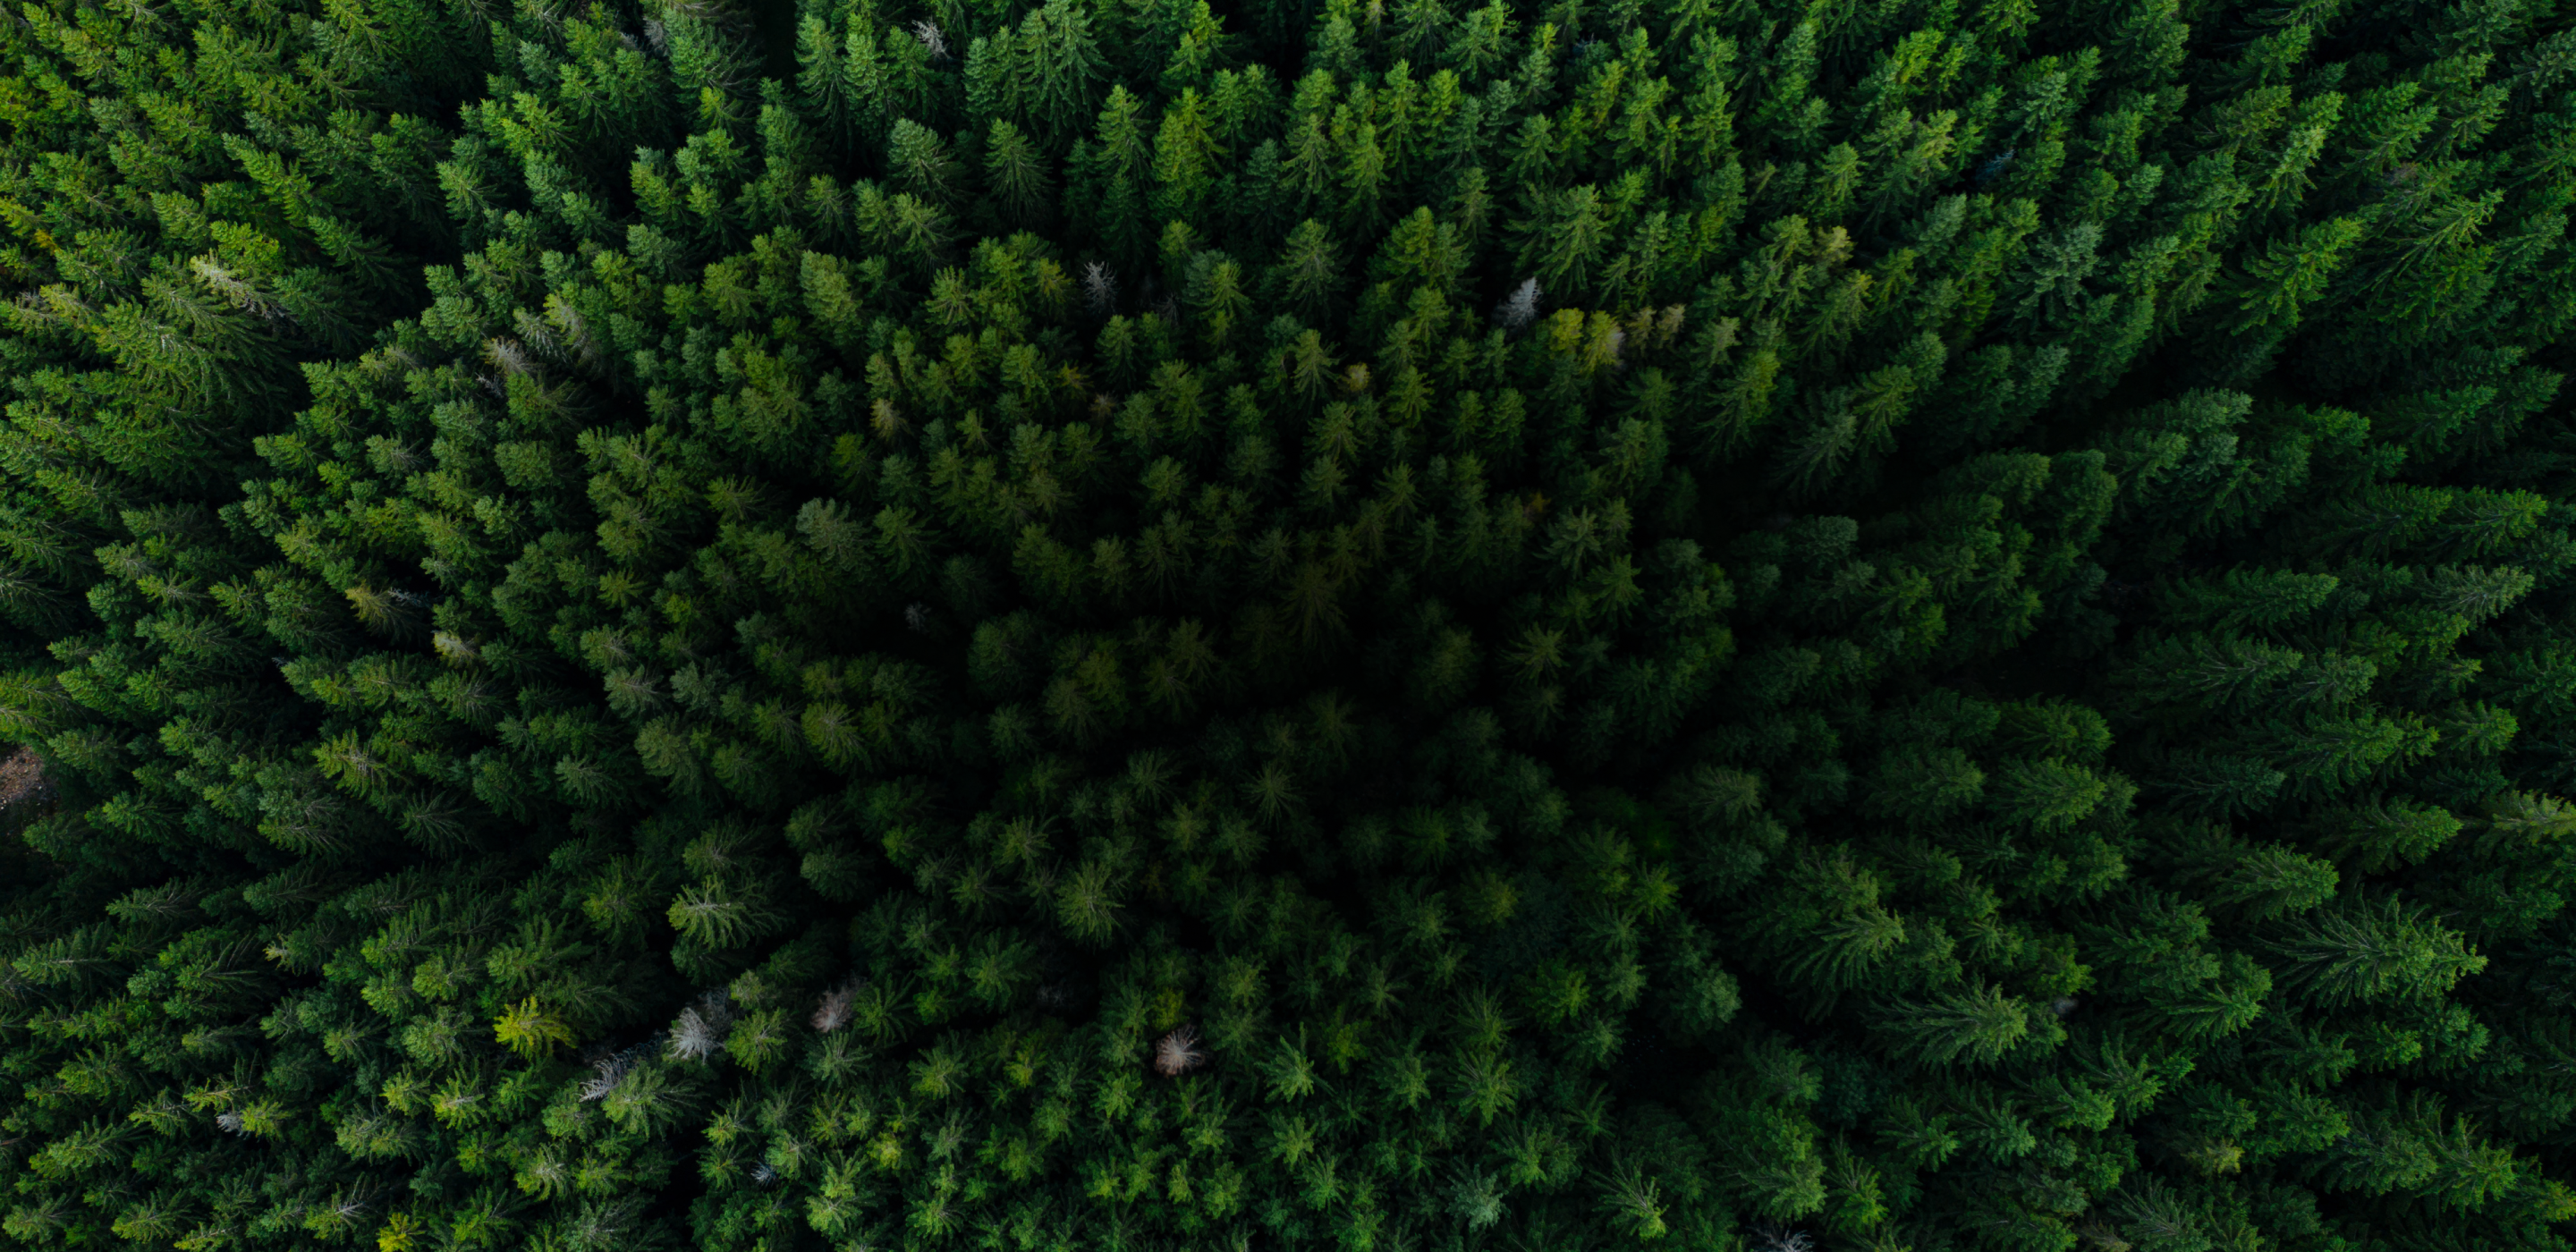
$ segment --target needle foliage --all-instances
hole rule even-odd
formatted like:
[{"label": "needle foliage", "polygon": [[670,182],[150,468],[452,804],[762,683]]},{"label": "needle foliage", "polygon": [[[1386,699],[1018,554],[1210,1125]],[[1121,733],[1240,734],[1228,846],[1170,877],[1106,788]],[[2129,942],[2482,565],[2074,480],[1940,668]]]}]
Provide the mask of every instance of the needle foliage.
[{"label": "needle foliage", "polygon": [[750,11],[716,0],[30,0],[0,24],[0,740],[0,1179],[9,1247],[762,1252],[1339,1248],[1354,1252],[2566,1252],[2576,1211],[2576,441],[2561,383],[2576,322],[2576,11],[2518,0],[1491,0],[803,0]]}]

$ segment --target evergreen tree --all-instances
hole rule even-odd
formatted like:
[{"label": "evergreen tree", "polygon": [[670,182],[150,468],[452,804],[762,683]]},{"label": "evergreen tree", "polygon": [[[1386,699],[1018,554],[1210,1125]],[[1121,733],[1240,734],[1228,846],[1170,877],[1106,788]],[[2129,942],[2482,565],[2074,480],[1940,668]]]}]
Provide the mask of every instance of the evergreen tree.
[{"label": "evergreen tree", "polygon": [[1752,5],[798,4],[791,23],[700,3],[481,11],[390,0],[372,9],[30,7],[7,36],[5,541],[7,934],[6,1236],[16,1244],[604,1248],[1311,1246],[2075,1249],[2552,1248],[2576,1209],[2566,1176],[2571,763],[2567,500],[2564,18],[2502,6]]}]

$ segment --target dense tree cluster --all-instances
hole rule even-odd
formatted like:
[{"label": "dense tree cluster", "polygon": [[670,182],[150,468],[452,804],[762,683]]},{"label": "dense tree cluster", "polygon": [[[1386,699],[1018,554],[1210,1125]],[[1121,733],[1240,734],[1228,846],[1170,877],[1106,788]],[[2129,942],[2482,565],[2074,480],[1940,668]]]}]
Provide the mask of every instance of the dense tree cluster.
[{"label": "dense tree cluster", "polygon": [[1872,1252],[2565,1252],[2576,1197],[2576,512],[2562,338],[2576,323],[2576,14],[2507,0],[1814,0],[1319,0],[853,0],[740,12],[717,0],[30,0],[0,27],[0,276],[0,736],[34,753],[0,770],[0,1178],[11,1246],[450,1249],[1851,1249]]}]

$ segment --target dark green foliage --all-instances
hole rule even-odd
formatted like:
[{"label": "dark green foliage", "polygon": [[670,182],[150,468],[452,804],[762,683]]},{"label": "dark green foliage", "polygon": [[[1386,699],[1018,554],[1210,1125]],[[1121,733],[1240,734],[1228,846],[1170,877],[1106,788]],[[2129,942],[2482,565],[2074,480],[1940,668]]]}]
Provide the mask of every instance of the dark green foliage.
[{"label": "dark green foliage", "polygon": [[2571,318],[2568,17],[2498,5],[1442,5],[1143,3],[437,6],[30,7],[6,35],[0,530],[9,883],[1,1166],[12,1246],[652,1248],[1605,1247],[2286,1251],[2563,1247],[2568,1222],[2576,683],[2561,339]]}]

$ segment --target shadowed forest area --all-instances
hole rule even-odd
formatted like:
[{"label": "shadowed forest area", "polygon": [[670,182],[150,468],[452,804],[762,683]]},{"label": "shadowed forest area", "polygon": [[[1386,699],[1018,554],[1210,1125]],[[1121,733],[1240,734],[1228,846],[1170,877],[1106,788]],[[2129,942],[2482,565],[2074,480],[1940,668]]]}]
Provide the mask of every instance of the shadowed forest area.
[{"label": "shadowed forest area", "polygon": [[28,0],[0,25],[0,1211],[10,1248],[600,1252],[1256,1252],[2569,1252],[2576,1185],[2576,439],[2563,386],[2576,310],[2576,8],[2528,0],[742,0]]}]

